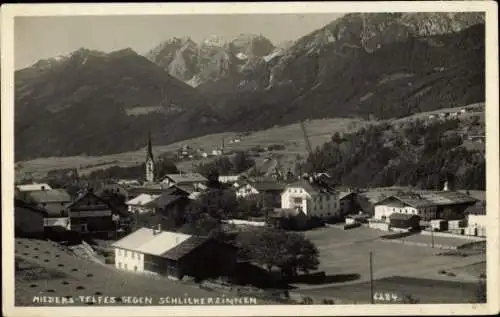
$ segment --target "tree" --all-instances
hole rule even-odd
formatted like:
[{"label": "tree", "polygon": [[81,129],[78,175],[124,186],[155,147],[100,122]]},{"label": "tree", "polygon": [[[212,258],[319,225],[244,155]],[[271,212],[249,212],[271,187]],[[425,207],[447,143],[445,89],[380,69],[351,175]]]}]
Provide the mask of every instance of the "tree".
[{"label": "tree", "polygon": [[171,161],[167,159],[163,158],[157,161],[155,165],[155,173],[157,178],[161,178],[167,174],[175,174],[179,173],[179,171],[176,165]]},{"label": "tree", "polygon": [[298,271],[308,272],[317,269],[319,262],[319,251],[313,243],[302,235],[297,233],[291,233],[281,230],[268,228],[261,231],[256,232],[251,235],[246,235],[244,240],[239,243],[246,254],[255,261],[263,266],[270,271],[274,268],[278,268],[284,277],[289,276],[295,276]]},{"label": "tree", "polygon": [[235,154],[235,155],[232,160],[232,172],[238,174],[247,170],[251,167],[255,165],[255,162],[248,157],[247,153],[243,152],[244,151],[240,151]]}]

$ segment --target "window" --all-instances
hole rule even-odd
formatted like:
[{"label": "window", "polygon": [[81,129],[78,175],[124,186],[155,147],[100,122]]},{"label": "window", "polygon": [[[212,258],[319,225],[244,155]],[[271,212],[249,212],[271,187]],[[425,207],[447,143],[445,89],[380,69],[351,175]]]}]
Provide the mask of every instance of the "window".
[{"label": "window", "polygon": [[124,269],[127,270],[128,269],[127,264],[124,264]]},{"label": "window", "polygon": [[128,250],[123,251],[125,252],[124,255],[124,257],[128,257]]},{"label": "window", "polygon": [[131,252],[131,258],[134,259],[135,252]]},{"label": "window", "polygon": [[122,267],[122,266],[121,262],[118,262],[118,268],[121,269]]}]

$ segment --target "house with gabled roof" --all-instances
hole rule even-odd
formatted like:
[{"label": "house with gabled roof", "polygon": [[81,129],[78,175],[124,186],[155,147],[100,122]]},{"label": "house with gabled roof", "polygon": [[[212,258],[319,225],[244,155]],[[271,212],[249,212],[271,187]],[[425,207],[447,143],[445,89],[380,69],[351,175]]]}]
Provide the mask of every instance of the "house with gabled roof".
[{"label": "house with gabled roof", "polygon": [[433,191],[420,190],[416,191],[401,192],[387,197],[376,203],[374,208],[375,212],[374,218],[378,220],[386,220],[391,214],[395,213],[415,215],[426,221],[434,219],[444,219],[448,220],[464,218],[466,209],[476,203],[477,199],[456,191]]},{"label": "house with gabled roof", "polygon": [[259,182],[250,182],[236,189],[236,197],[241,199],[242,198],[249,198],[253,196],[261,195],[269,197],[269,200],[273,207],[280,207],[281,201],[281,194],[285,188],[286,184],[279,182],[275,182],[267,181],[265,182],[261,181]]},{"label": "house with gabled roof", "polygon": [[65,206],[70,220],[70,225],[72,231],[97,235],[108,236],[117,229],[117,223],[121,216],[117,210],[114,210],[112,206],[104,199],[96,195],[92,191],[88,191],[69,204]]},{"label": "house with gabled roof", "polygon": [[159,197],[161,196],[159,195],[155,195],[147,194],[143,193],[136,197],[125,202],[128,208],[128,211],[133,214],[139,213],[139,214],[151,212],[151,214],[155,210],[147,205]]},{"label": "house with gabled roof", "polygon": [[176,232],[162,231],[160,225],[156,228],[141,228],[111,245],[115,251],[115,267],[120,270],[141,273],[146,273],[166,276],[173,279],[181,279],[185,276],[199,278],[214,277],[228,275],[232,273],[236,264],[237,250],[234,246],[223,243],[208,237],[194,236]]},{"label": "house with gabled roof", "polygon": [[436,219],[437,206],[432,202],[426,199],[422,196],[416,193],[410,192],[405,193],[400,193],[385,198],[376,203],[374,209],[374,220],[382,220],[388,222],[390,221],[390,216],[394,214],[415,215],[420,217],[424,220]]},{"label": "house with gabled roof", "polygon": [[64,189],[52,189],[48,190],[39,190],[26,192],[23,200],[24,204],[44,210],[46,213],[44,217],[44,226],[47,227],[57,226],[69,229],[70,227],[70,222],[66,207],[72,200],[69,194]]},{"label": "house with gabled roof", "polygon": [[281,195],[281,208],[286,209],[299,209],[309,217],[314,217],[327,219],[328,218],[338,217],[340,214],[339,193],[333,188],[324,184],[317,183],[312,179],[310,180],[301,180],[287,185]]},{"label": "house with gabled roof", "polygon": [[175,185],[187,185],[195,189],[200,189],[204,188],[208,181],[208,179],[198,173],[181,173],[177,174],[168,174],[163,177],[160,182],[165,186],[168,187]]}]

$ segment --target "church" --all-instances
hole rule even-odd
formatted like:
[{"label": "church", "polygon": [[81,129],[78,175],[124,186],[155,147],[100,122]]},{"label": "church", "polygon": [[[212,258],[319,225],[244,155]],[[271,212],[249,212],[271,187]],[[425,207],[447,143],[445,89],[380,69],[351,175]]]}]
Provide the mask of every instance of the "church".
[{"label": "church", "polygon": [[150,131],[148,137],[147,155],[145,163],[145,178],[147,183],[153,183],[155,180],[155,165],[154,158],[152,150],[151,133]]}]

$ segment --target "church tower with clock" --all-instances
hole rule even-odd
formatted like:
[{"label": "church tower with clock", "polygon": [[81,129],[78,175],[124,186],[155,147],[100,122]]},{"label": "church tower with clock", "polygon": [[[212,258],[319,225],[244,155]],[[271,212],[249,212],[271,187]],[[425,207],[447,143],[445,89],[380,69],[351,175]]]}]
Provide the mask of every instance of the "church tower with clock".
[{"label": "church tower with clock", "polygon": [[154,159],[152,149],[151,136],[151,132],[149,132],[148,139],[147,155],[145,163],[146,173],[146,181],[149,182],[153,182],[154,180]]}]

